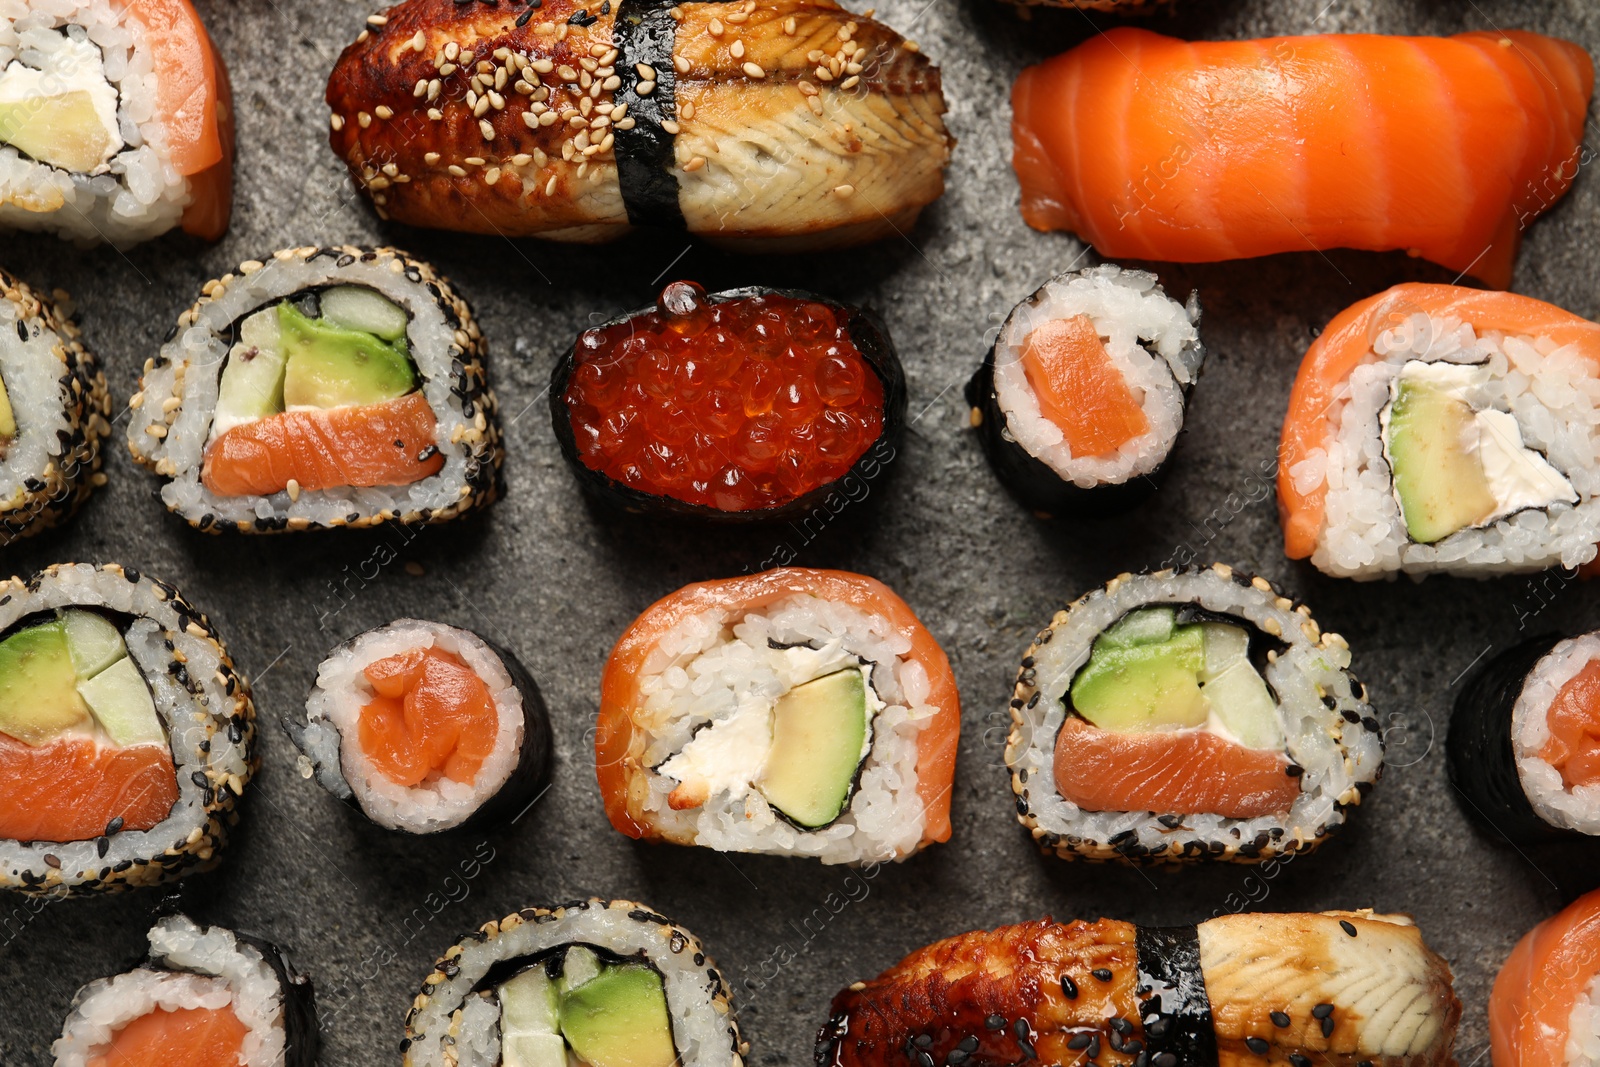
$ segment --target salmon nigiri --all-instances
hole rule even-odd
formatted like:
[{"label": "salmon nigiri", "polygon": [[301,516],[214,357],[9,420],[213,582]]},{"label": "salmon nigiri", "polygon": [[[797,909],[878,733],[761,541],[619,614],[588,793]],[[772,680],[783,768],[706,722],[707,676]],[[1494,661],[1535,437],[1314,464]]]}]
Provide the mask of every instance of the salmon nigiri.
[{"label": "salmon nigiri", "polygon": [[1592,60],[1578,45],[1522,31],[1467,33],[1448,38],[1336,35],[1192,43],[1125,26],[1099,35],[1071,51],[1024,70],[1013,87],[1014,168],[1021,184],[1023,217],[1034,228],[1073,230],[1106,257],[1208,262],[1311,249],[1403,250],[1502,289],[1509,284],[1521,230],[1565,193],[1575,176],[1593,77]]}]

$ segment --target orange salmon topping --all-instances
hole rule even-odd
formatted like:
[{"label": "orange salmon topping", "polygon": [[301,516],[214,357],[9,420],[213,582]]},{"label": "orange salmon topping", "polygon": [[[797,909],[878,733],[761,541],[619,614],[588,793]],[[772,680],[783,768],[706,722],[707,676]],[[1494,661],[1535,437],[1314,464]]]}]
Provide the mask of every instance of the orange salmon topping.
[{"label": "orange salmon topping", "polygon": [[88,1067],[234,1067],[241,1062],[242,1044],[248,1030],[229,1006],[215,1009],[199,1008],[173,1010],[157,1009],[133,1020],[116,1033],[105,1051],[88,1059]]},{"label": "orange salmon topping", "polygon": [[1569,788],[1600,782],[1600,662],[1592,661],[1562,687],[1554,699],[1547,713],[1547,724],[1551,735],[1540,752],[1540,757],[1561,773],[1564,784]]},{"label": "orange salmon topping", "polygon": [[121,818],[123,831],[145,831],[165,820],[178,798],[176,774],[170,753],[164,746],[145,744],[120,749],[103,747],[87,737],[67,738],[34,747],[0,732],[0,838],[21,841],[78,841],[99,837],[114,818]]},{"label": "orange salmon topping", "polygon": [[1084,314],[1072,318],[1047,322],[1030,333],[1024,343],[1022,361],[1026,378],[1038,398],[1043,415],[1060,428],[1074,456],[1103,456],[1111,454],[1129,441],[1149,431],[1148,419],[1120,371],[1114,364],[1091,320]]},{"label": "orange salmon topping", "polygon": [[1215,813],[1228,818],[1245,819],[1288,811],[1301,791],[1299,781],[1287,773],[1288,761],[1280,752],[1250,749],[1204,730],[1136,733],[1102,730],[1075,717],[1068,717],[1058,735],[1054,758],[1055,787],[1064,798],[1090,811],[1152,811],[1185,814]]},{"label": "orange salmon topping", "polygon": [[301,490],[412,484],[439,471],[445,461],[434,445],[437,421],[422,392],[415,392],[383,403],[316,411],[289,411],[228,429],[207,447],[202,474],[203,484],[221,496],[265,496],[284,490],[293,479]]},{"label": "orange salmon topping", "polygon": [[457,656],[432,646],[412,650],[377,661],[363,670],[377,695],[360,713],[359,737],[362,750],[383,775],[400,786],[413,786],[439,775],[457,782],[472,783],[485,759],[492,753],[498,731],[498,715],[491,694],[482,679]]}]

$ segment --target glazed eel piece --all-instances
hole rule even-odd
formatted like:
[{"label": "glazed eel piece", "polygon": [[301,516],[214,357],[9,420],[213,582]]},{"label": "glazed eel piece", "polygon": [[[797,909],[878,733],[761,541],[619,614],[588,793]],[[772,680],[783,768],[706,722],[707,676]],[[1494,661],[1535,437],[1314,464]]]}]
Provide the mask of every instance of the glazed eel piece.
[{"label": "glazed eel piece", "polygon": [[1426,947],[1410,919],[1362,911],[1312,914],[1244,914],[1219,917],[1193,927],[1140,927],[1114,920],[1059,922],[1047,919],[959,935],[918,950],[874,980],[854,984],[836,996],[815,1048],[817,1067],[984,1067],[996,1064],[1097,1064],[1103,1067],[1263,1067],[1268,1064],[1316,1067],[1448,1067],[1461,1009],[1446,962]]},{"label": "glazed eel piece", "polygon": [[944,128],[940,73],[912,44],[879,23],[843,10],[830,0],[584,0],[408,0],[378,16],[342,54],[327,84],[332,146],[383,217],[428,228],[593,242],[619,235],[633,225],[666,226],[750,250],[770,251],[855,244],[908,228],[922,208],[939,196],[953,141]]}]

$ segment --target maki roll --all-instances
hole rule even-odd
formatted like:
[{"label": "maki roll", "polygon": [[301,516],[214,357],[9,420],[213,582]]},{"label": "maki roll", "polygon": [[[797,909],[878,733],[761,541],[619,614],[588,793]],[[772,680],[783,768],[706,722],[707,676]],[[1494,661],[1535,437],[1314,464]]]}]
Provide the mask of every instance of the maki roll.
[{"label": "maki roll", "polygon": [[649,607],[618,640],[604,670],[596,745],[596,772],[611,825],[631,837],[735,851],[818,857],[825,863],[861,864],[905,857],[950,835],[950,797],[960,725],[959,695],[944,652],[899,596],[872,578],[838,571],[782,568],[755,575],[689,585]]},{"label": "maki roll", "polygon": [[68,0],[47,4],[10,0],[0,4],[0,229],[46,231],[89,245],[105,240],[121,249],[178,227],[205,240],[217,240],[226,231],[231,209],[234,126],[228,76],[221,58],[189,0]]},{"label": "maki roll", "polygon": [[707,295],[697,283],[679,281],[662,290],[656,305],[584,332],[554,369],[549,394],[555,435],[581,484],[601,499],[631,511],[713,520],[744,521],[796,518],[840,494],[854,500],[895,456],[908,405],[903,371],[885,328],[871,313],[804,292],[750,288]]},{"label": "maki roll", "polygon": [[167,584],[116,565],[61,564],[31,577],[0,582],[0,799],[0,887],[53,896],[162,883],[215,865],[236,817],[235,804],[256,768],[254,711],[249,689],[208,621]]},{"label": "maki roll", "polygon": [[741,1039],[727,983],[694,935],[642,905],[622,900],[587,899],[554,908],[530,907],[486,925],[447,951],[424,981],[407,1018],[402,1061],[408,1067],[740,1067],[749,1045]]},{"label": "maki roll", "polygon": [[1184,305],[1166,296],[1153,274],[1104,265],[1056,276],[1012,310],[980,368],[965,388],[973,426],[998,477],[1021,502],[1046,516],[1103,514],[1132,507],[1150,494],[1181,429],[1185,403],[1205,357],[1197,329],[1200,311],[1196,293]]},{"label": "maki roll", "polygon": [[332,148],[382,217],[415,226],[588,243],[614,239],[636,225],[683,231],[741,250],[782,252],[837,247],[909,232],[921,209],[939,197],[954,141],[945,128],[940,71],[914,46],[885,25],[826,0],[653,3],[571,0],[499,6],[406,0],[380,13],[341,55],[327,83]]},{"label": "maki roll", "polygon": [[1361,910],[1294,914],[1233,914],[1192,926],[1144,927],[1108,919],[1062,923],[1047,919],[958,935],[916,951],[873,980],[855,983],[834,997],[829,1020],[819,1032],[815,1060],[818,1067],[889,1067],[902,1064],[1095,1063],[1128,1067],[1324,1065],[1328,1067],[1449,1067],[1461,1010],[1447,962],[1428,948],[1410,918]]},{"label": "maki roll", "polygon": [[1287,555],[1307,559],[1327,574],[1361,579],[1439,572],[1478,577],[1584,564],[1594,559],[1600,535],[1600,473],[1595,457],[1600,417],[1589,398],[1600,386],[1600,325],[1525,296],[1413,282],[1359,302],[1335,318],[1308,351],[1296,379],[1282,433],[1277,489]]},{"label": "maki roll", "polygon": [[1532,842],[1572,834],[1600,835],[1600,631],[1562,640],[1552,636],[1529,640],[1502,653],[1478,669],[1457,696],[1446,741],[1449,773],[1464,811],[1475,823],[1514,841]]},{"label": "maki roll", "polygon": [[1536,925],[1521,938],[1495,977],[1488,1003],[1488,1024],[1492,1067],[1587,1067],[1600,1057],[1600,901],[1600,890],[1579,897],[1556,915]]},{"label": "maki roll", "polygon": [[427,265],[390,248],[310,247],[282,251],[208,284],[200,301],[182,315],[157,357],[146,362],[140,390],[130,401],[129,445],[138,461],[167,479],[160,496],[168,508],[201,530],[256,532],[445,521],[497,498],[502,454],[496,400],[487,383],[486,345],[465,302]]},{"label": "maki roll", "polygon": [[97,359],[82,345],[77,327],[64,310],[0,269],[0,542],[7,543],[58,525],[70,517],[97,486],[103,485],[101,440],[110,433],[110,395]]},{"label": "maki roll", "polygon": [[296,973],[283,953],[271,944],[216,926],[203,926],[180,914],[159,919],[148,933],[149,955],[136,969],[92,982],[78,991],[60,1037],[52,1045],[55,1067],[113,1067],[164,1064],[247,1064],[251,1067],[314,1067],[319,1041],[312,985],[307,977]]},{"label": "maki roll", "polygon": [[1307,608],[1282,596],[1266,581],[1215,563],[1211,568],[1122,575],[1056,614],[1024,656],[1010,704],[1012,723],[1005,754],[1020,821],[1044,851],[1066,858],[1151,863],[1212,859],[1254,863],[1277,855],[1313,849],[1338,828],[1381,775],[1383,742],[1364,689],[1350,672],[1350,650],[1340,635],[1321,632]]},{"label": "maki roll", "polygon": [[534,680],[514,656],[468,630],[428,621],[402,619],[363,633],[335,650],[319,665],[316,683],[306,703],[306,722],[288,727],[317,781],[334,796],[357,805],[370,820],[389,829],[421,834],[463,826],[498,824],[519,815],[541,794],[549,777],[551,734],[546,708]]}]

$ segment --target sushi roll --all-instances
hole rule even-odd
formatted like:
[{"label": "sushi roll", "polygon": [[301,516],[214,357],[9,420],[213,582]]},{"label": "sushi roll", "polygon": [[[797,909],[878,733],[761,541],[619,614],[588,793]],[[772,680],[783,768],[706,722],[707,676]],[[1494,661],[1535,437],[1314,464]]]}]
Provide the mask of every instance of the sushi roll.
[{"label": "sushi roll", "polygon": [[604,668],[596,743],[596,768],[607,814],[614,828],[631,837],[734,851],[817,857],[825,863],[863,864],[902,859],[950,835],[950,797],[960,725],[959,697],[947,657],[902,599],[872,578],[838,571],[782,568],[755,575],[690,585],[651,605],[618,640]]},{"label": "sushi roll", "polygon": [[428,265],[389,248],[305,247],[277,252],[208,284],[200,301],[181,315],[158,356],[146,362],[139,392],[130,401],[129,447],[139,462],[167,479],[160,496],[168,508],[200,530],[255,532],[442,522],[493,502],[500,490],[501,437],[496,400],[487,382],[486,344],[466,303]]},{"label": "sushi roll", "polygon": [[1488,1025],[1492,1067],[1587,1067],[1596,1060],[1596,1041],[1600,1034],[1600,899],[1600,890],[1579,897],[1556,915],[1536,925],[1519,940],[1495,978],[1488,1002]]},{"label": "sushi roll", "polygon": [[1148,863],[1214,860],[1254,863],[1283,854],[1313,849],[1344,824],[1348,807],[1358,804],[1381,775],[1384,742],[1364,688],[1350,672],[1350,648],[1338,634],[1321,632],[1307,608],[1280,595],[1268,582],[1217,563],[1209,568],[1122,575],[1058,612],[1024,655],[1010,704],[1012,724],[1005,752],[1019,820],[1043,850],[1067,858]]},{"label": "sushi roll", "polygon": [[[1581,45],[1515,29],[1430,37],[1337,34],[1196,43],[1131,27],[1116,27],[1021,73],[1012,88],[1014,160],[1024,220],[1035,229],[1073,231],[1107,258],[1201,263],[1336,248],[1407,252],[1500,289],[1509,287],[1522,230],[1565,194],[1586,157],[1582,142],[1594,80],[1593,63]],[[1410,167],[1414,159],[1451,160],[1447,169]]]},{"label": "sushi roll", "polygon": [[1017,499],[1044,516],[1101,514],[1134,506],[1151,492],[1182,427],[1184,405],[1205,357],[1197,329],[1200,313],[1197,293],[1183,305],[1168,297],[1151,273],[1105,265],[1057,275],[1011,311],[982,365],[965,388],[972,421],[995,472]]},{"label": "sushi roll", "polygon": [[1117,1067],[1261,1067],[1315,1063],[1333,1067],[1449,1067],[1461,1009],[1448,963],[1428,948],[1409,917],[1361,911],[1225,915],[1193,926],[1145,927],[1114,920],[1055,922],[1050,918],[955,936],[922,948],[870,981],[855,983],[834,997],[829,1021],[820,1029],[814,1061],[820,1067],[890,1067],[907,1064],[1095,1063]]},{"label": "sushi roll", "polygon": [[79,330],[63,309],[0,269],[0,543],[10,543],[65,522],[98,486],[103,485],[101,442],[110,432],[110,395],[97,359],[81,343]]},{"label": "sushi roll", "polygon": [[905,420],[907,399],[903,370],[884,326],[868,312],[804,292],[751,288],[708,294],[693,282],[675,282],[662,291],[655,305],[585,331],[553,370],[549,394],[553,426],[564,455],[584,488],[606,503],[640,513],[729,522],[794,519],[828,504],[830,515],[859,497],[895,457]]},{"label": "sushi roll", "polygon": [[1499,837],[1529,843],[1561,836],[1600,835],[1600,631],[1569,639],[1535,638],[1503,652],[1479,668],[1457,695],[1446,742],[1448,769],[1463,811],[1475,822]]},{"label": "sushi roll", "polygon": [[836,247],[905,234],[921,210],[940,196],[954,140],[945,128],[941,73],[917,48],[885,25],[826,0],[753,0],[677,4],[573,0],[498,5],[406,0],[373,17],[336,63],[327,85],[332,148],[382,218],[435,229],[591,243],[613,239],[640,225],[685,232],[737,250],[781,252]]},{"label": "sushi roll", "polygon": [[696,937],[643,905],[621,900],[587,899],[553,908],[531,907],[487,924],[445,953],[423,983],[408,1015],[402,1049],[404,1067],[742,1067],[749,1045],[741,1038],[727,983]]},{"label": "sushi roll", "polygon": [[0,583],[0,804],[0,887],[51,896],[158,884],[215,866],[237,817],[236,804],[256,768],[254,710],[249,689],[208,620],[170,586],[121,565],[60,564],[32,576]]},{"label": "sushi roll", "polygon": [[1287,556],[1307,559],[1328,575],[1363,579],[1438,572],[1474,577],[1581,565],[1594,559],[1600,535],[1600,472],[1594,457],[1600,438],[1600,420],[1588,397],[1600,387],[1600,326],[1532,298],[1444,285],[1404,284],[1355,304],[1334,319],[1309,349],[1296,378],[1282,432],[1277,488]]},{"label": "sushi roll", "polygon": [[178,227],[207,241],[225,234],[231,210],[234,122],[227,70],[189,0],[62,0],[56,3],[5,0],[0,5],[0,229],[50,232],[85,245],[106,241],[122,249]]},{"label": "sushi roll", "polygon": [[540,795],[548,782],[552,740],[546,707],[534,680],[514,656],[467,630],[434,622],[402,619],[363,633],[335,650],[319,665],[316,683],[306,703],[306,721],[288,727],[317,781],[333,795],[357,806],[372,821],[391,830],[422,834],[468,825],[495,825],[517,817]]},{"label": "sushi roll", "polygon": [[92,982],[78,991],[60,1037],[52,1045],[55,1067],[110,1067],[165,1064],[247,1064],[251,1067],[315,1067],[319,1042],[313,988],[308,978],[295,972],[281,949],[218,926],[203,926],[180,914],[159,919],[148,933],[149,955],[136,969]]}]

